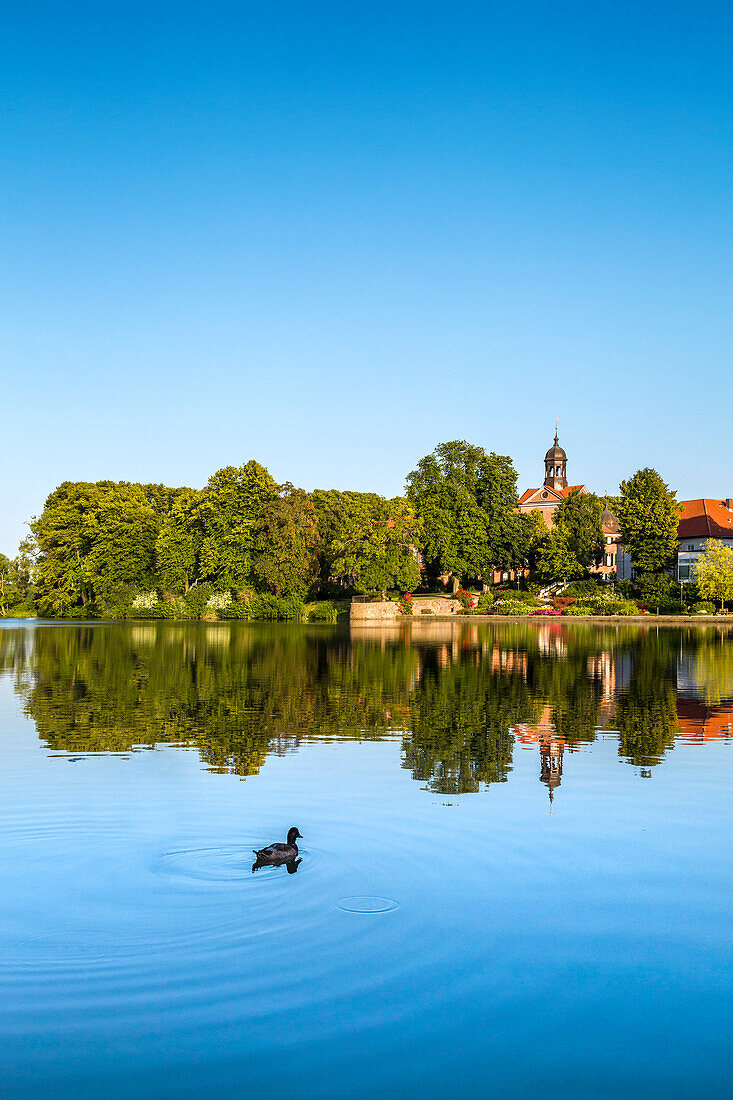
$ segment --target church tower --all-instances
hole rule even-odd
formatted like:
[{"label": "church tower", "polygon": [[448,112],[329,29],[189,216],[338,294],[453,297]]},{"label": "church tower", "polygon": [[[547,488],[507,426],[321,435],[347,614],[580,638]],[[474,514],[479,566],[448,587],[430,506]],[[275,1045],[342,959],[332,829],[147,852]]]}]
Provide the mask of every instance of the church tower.
[{"label": "church tower", "polygon": [[544,485],[557,491],[565,490],[568,484],[566,474],[567,457],[564,449],[559,446],[557,427],[556,429],[553,446],[548,450],[545,456],[545,476]]}]

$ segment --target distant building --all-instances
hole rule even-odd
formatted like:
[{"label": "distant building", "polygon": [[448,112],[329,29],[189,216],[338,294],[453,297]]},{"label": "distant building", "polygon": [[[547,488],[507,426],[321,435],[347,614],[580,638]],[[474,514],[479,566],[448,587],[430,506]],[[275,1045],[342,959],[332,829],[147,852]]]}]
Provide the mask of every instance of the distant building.
[{"label": "distant building", "polygon": [[677,578],[684,583],[693,579],[694,566],[708,539],[714,539],[722,541],[728,545],[733,545],[733,499],[729,498],[722,500],[708,498],[680,501],[681,513],[678,528]]},{"label": "distant building", "polygon": [[519,499],[518,506],[519,513],[528,513],[535,510],[540,512],[548,528],[554,525],[554,512],[560,503],[572,490],[587,491],[584,485],[568,485],[567,476],[567,455],[563,448],[559,446],[557,429],[553,445],[545,454],[545,479],[541,487],[527,489]]},{"label": "distant building", "polygon": [[[733,499],[698,498],[679,502],[681,511],[677,531],[678,548],[675,575],[683,584],[694,579],[694,566],[708,539],[717,539],[733,547]],[[630,557],[621,547],[618,553],[617,579],[633,579],[634,573]]]}]

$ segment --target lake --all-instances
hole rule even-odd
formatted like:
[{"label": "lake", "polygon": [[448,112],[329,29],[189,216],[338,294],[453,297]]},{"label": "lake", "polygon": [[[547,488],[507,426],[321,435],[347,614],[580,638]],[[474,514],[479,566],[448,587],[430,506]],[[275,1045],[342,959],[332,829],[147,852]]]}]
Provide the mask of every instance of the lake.
[{"label": "lake", "polygon": [[[0,1059],[2,1096],[104,1096],[391,1097],[650,1097],[729,1096],[733,904],[733,634],[713,623],[697,628],[547,623],[473,623],[469,620],[357,629],[236,623],[0,624]],[[298,865],[252,869],[252,849],[283,839],[292,824],[303,834]]]}]

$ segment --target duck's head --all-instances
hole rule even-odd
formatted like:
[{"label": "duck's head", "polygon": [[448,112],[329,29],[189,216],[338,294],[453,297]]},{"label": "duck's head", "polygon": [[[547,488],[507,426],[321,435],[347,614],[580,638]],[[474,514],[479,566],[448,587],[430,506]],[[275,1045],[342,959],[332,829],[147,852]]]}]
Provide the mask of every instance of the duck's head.
[{"label": "duck's head", "polygon": [[287,839],[287,845],[294,845],[297,838],[301,838],[302,840],[302,835],[296,827],[292,827],[288,830]]}]

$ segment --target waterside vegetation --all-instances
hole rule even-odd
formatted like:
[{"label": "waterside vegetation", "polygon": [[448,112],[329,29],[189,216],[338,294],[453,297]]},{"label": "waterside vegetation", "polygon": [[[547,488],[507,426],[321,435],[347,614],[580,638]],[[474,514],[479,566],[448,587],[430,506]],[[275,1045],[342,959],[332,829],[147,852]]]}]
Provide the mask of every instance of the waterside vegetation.
[{"label": "waterside vegetation", "polygon": [[[122,482],[64,482],[50,494],[13,559],[0,554],[0,617],[208,620],[261,619],[335,623],[355,593],[397,599],[402,614],[411,614],[410,593],[462,586],[457,594],[464,614],[632,615],[652,610],[675,614],[713,610],[712,600],[733,600],[733,551],[703,555],[699,584],[686,585],[684,594],[669,572],[676,550],[677,500],[655,470],[643,469],[621,484],[619,496],[611,500],[573,489],[559,505],[549,532],[539,512],[518,512],[517,479],[512,460],[461,440],[440,444],[406,476],[406,496],[389,499],[374,493],[327,490],[305,491],[289,483],[278,484],[266,468],[254,460],[217,471],[201,490]],[[637,579],[609,588],[588,574],[603,558],[602,507],[612,502]],[[513,571],[517,584],[491,586],[497,571]],[[554,586],[565,591],[554,599],[539,599],[538,593]]]}]

